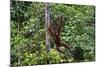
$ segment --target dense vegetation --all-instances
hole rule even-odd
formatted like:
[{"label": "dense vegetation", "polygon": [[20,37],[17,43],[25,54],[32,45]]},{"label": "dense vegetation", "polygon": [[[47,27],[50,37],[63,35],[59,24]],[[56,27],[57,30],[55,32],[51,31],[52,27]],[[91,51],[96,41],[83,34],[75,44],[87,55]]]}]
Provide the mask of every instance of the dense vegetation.
[{"label": "dense vegetation", "polygon": [[54,41],[52,40],[50,52],[47,52],[45,42],[46,42],[45,39],[45,3],[31,2],[13,1],[11,3],[11,65],[12,67],[29,65],[46,64],[64,63],[77,62],[94,61],[95,59],[95,8],[94,6],[84,5],[79,5],[61,4],[50,4],[50,9],[51,19],[54,23],[56,17],[59,15],[62,15],[63,17],[63,24],[62,28],[61,37],[62,41],[66,43],[69,42],[72,47],[71,49],[70,47],[71,52],[66,49],[64,51],[67,53],[63,54],[61,53],[56,50]]}]

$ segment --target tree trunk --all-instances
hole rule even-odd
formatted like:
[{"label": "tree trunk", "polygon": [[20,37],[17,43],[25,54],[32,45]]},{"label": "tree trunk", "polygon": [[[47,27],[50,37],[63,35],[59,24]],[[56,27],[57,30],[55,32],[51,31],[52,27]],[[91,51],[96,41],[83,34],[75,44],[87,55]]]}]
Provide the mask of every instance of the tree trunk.
[{"label": "tree trunk", "polygon": [[50,51],[50,35],[48,29],[48,23],[50,23],[50,14],[49,3],[46,3],[45,6],[46,6],[45,9],[45,22],[46,34],[46,45],[47,51]]}]

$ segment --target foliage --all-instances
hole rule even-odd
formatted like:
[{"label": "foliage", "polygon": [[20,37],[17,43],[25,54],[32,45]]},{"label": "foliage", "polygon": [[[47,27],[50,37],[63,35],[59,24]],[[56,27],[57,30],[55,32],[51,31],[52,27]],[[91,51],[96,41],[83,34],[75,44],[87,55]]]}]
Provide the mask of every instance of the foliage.
[{"label": "foliage", "polygon": [[56,17],[60,15],[63,16],[63,23],[61,35],[61,38],[63,42],[68,43],[69,41],[71,47],[70,50],[61,48],[65,51],[65,54],[59,53],[54,46],[54,42],[53,39],[51,45],[53,45],[54,47],[51,47],[50,53],[46,51],[45,40],[45,18],[44,20],[45,14],[45,3],[31,2],[16,1],[12,1],[11,4],[11,66],[15,67],[18,66],[29,65],[46,64],[50,64],[63,63],[87,61],[94,61],[95,59],[95,8],[94,6],[80,5],[59,4],[51,4],[50,6],[51,16],[51,20],[52,22],[56,22]]}]

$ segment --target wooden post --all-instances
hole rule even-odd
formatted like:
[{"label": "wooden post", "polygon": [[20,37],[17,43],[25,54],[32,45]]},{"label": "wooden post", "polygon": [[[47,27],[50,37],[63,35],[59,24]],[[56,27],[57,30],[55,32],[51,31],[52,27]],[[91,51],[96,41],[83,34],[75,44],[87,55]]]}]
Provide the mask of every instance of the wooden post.
[{"label": "wooden post", "polygon": [[48,29],[48,23],[50,23],[50,12],[49,3],[45,3],[45,22],[46,34],[46,45],[47,51],[50,51],[50,35]]}]

